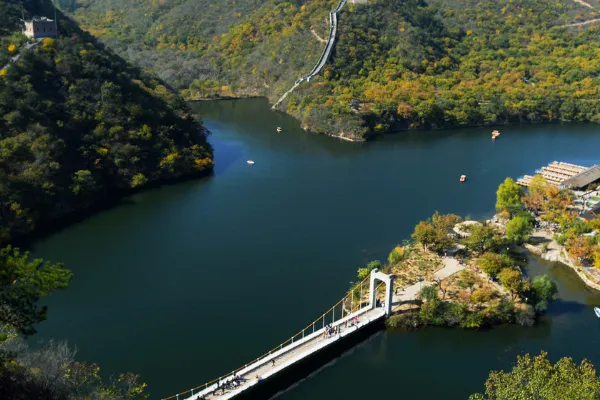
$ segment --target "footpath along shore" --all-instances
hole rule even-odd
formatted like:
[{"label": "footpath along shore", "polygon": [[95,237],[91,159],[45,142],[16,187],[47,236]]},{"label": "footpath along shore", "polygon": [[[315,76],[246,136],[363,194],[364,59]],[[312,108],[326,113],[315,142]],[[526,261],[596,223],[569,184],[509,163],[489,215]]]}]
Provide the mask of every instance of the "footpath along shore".
[{"label": "footpath along shore", "polygon": [[[584,267],[578,266],[571,258],[564,247],[555,241],[551,232],[544,230],[536,230],[530,237],[530,242],[539,243],[539,244],[524,243],[524,246],[527,250],[541,257],[542,259],[553,262],[559,262],[573,269],[587,286],[599,291],[600,291],[600,282],[586,271]],[[547,248],[543,249],[543,246],[547,243]]]}]

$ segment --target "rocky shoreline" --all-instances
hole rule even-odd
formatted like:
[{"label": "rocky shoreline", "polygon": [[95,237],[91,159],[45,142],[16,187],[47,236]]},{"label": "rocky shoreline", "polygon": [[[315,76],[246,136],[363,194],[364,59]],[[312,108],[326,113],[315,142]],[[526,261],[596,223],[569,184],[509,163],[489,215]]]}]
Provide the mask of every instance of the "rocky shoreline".
[{"label": "rocky shoreline", "polygon": [[[600,282],[594,282],[593,278],[589,277],[584,268],[576,264],[567,253],[566,249],[555,241],[550,233],[546,231],[535,231],[530,237],[530,242],[538,242],[542,244],[525,243],[524,245],[525,249],[547,261],[558,262],[563,264],[573,269],[587,286],[596,290],[600,291]],[[546,251],[542,246],[547,243],[547,247]]]}]

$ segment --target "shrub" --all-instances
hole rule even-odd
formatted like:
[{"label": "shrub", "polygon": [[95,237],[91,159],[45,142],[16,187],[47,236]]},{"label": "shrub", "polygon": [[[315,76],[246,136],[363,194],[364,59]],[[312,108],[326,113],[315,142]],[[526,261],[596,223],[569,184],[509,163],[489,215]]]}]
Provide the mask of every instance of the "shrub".
[{"label": "shrub", "polygon": [[434,286],[426,286],[421,289],[419,293],[419,297],[427,302],[431,302],[439,299],[438,294],[437,288]]},{"label": "shrub", "polygon": [[370,274],[372,270],[381,268],[381,262],[377,260],[376,260],[369,262],[366,267],[367,268],[359,268],[358,271],[358,278],[359,280],[363,280],[365,278]]},{"label": "shrub", "polygon": [[465,318],[461,321],[460,326],[463,328],[472,329],[476,329],[480,328],[483,324],[484,322],[484,318],[482,313],[477,312],[474,312],[467,314]]},{"label": "shrub", "polygon": [[450,302],[448,303],[444,303],[443,318],[448,326],[452,326],[460,324],[465,318],[468,313],[467,307],[461,303],[455,302]]},{"label": "shrub", "polygon": [[395,315],[392,316],[386,320],[386,324],[388,328],[397,329],[413,329],[418,327],[421,323],[418,312],[407,312],[407,313]]},{"label": "shrub", "polygon": [[441,312],[442,302],[438,299],[436,299],[423,304],[419,312],[419,317],[421,321],[425,324],[443,326],[445,321],[441,316]]},{"label": "shrub", "polygon": [[388,258],[388,262],[392,265],[399,263],[404,257],[405,256],[405,252],[404,248],[398,245],[392,251],[389,255]]},{"label": "shrub", "polygon": [[486,287],[482,287],[474,291],[472,295],[471,296],[471,301],[474,303],[478,304],[482,304],[488,302],[494,297],[494,293],[490,288]]},{"label": "shrub", "polygon": [[535,322],[535,312],[532,306],[527,305],[524,309],[519,309],[515,314],[515,322],[522,326],[528,326],[526,327],[532,326]]}]

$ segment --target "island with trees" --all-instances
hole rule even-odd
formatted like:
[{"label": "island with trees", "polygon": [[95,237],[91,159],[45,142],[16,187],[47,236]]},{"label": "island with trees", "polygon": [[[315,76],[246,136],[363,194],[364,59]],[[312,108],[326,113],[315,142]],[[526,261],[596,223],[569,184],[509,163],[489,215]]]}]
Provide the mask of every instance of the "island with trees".
[{"label": "island with trees", "polygon": [[[600,220],[596,217],[588,219],[582,217],[586,202],[598,195],[600,188],[591,187],[581,193],[549,184],[542,175],[535,175],[527,191],[509,177],[499,185],[497,192],[496,215],[489,221],[464,221],[457,215],[436,213],[430,218],[417,224],[409,241],[395,247],[389,255],[385,266],[377,260],[358,270],[359,279],[367,275],[373,268],[395,275],[397,287],[402,288],[425,282],[414,301],[406,302],[395,309],[395,315],[386,321],[390,327],[410,328],[425,325],[458,326],[465,328],[476,328],[509,322],[524,325],[534,324],[537,315],[543,314],[557,293],[557,286],[546,274],[530,279],[522,273],[527,263],[523,252],[529,250],[548,259],[561,262],[573,268],[587,285],[600,290],[600,242],[599,238]],[[442,271],[448,256],[457,260],[459,267],[441,279],[437,272]]]},{"label": "island with trees", "polygon": [[[572,0],[551,3],[545,0],[370,0],[365,4],[347,4],[339,13],[337,39],[332,56],[321,75],[301,85],[281,104],[280,109],[296,117],[305,129],[360,140],[379,134],[403,130],[546,121],[599,121],[599,112],[597,76],[600,27],[595,24],[572,25],[599,18],[597,9]],[[59,0],[59,4],[88,30],[117,52],[143,68],[153,71],[190,99],[229,97],[265,96],[274,102],[317,63],[329,33],[328,13],[338,5],[339,0],[244,0],[151,2],[140,0],[117,2],[106,0]]]},{"label": "island with trees", "polygon": [[[535,216],[526,206],[536,194],[535,189],[527,193],[511,179],[507,178],[497,189],[496,216],[491,220],[481,222],[463,219],[455,214],[444,215],[437,212],[430,218],[417,224],[409,240],[393,249],[384,265],[379,261],[371,261],[366,267],[358,269],[358,278],[362,279],[373,269],[377,268],[395,276],[396,293],[419,282],[424,282],[416,297],[394,308],[394,315],[386,321],[389,327],[413,328],[424,325],[457,326],[464,328],[478,328],[503,323],[515,323],[526,326],[532,325],[538,316],[546,311],[549,303],[557,296],[557,284],[546,275],[538,276],[531,279],[523,273],[527,260],[522,246],[528,242],[538,223]],[[449,258],[453,259],[454,269],[440,277],[439,272],[449,267],[445,265]],[[566,196],[566,191],[544,187],[551,195]],[[561,201],[553,203],[565,207]]]}]

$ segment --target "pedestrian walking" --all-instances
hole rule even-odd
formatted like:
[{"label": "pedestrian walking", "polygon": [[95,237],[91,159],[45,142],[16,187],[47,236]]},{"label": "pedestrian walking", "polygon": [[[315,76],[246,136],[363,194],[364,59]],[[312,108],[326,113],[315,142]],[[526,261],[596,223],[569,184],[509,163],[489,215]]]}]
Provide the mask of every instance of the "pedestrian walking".
[{"label": "pedestrian walking", "polygon": [[276,366],[275,365],[275,359],[272,359],[272,367]]}]

